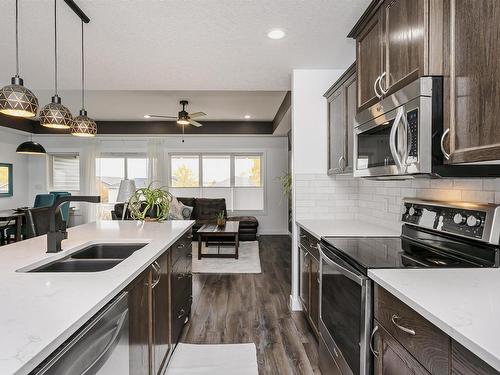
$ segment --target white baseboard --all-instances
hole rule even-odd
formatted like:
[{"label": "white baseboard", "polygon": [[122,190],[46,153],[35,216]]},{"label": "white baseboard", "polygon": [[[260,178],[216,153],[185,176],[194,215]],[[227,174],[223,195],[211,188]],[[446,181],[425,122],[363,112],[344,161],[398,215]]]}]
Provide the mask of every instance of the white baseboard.
[{"label": "white baseboard", "polygon": [[296,297],[295,297],[292,295],[290,295],[290,306],[289,306],[292,311],[302,311],[302,305],[300,301],[298,296]]},{"label": "white baseboard", "polygon": [[265,231],[261,232],[259,231],[258,235],[287,235],[290,233],[287,231]]}]

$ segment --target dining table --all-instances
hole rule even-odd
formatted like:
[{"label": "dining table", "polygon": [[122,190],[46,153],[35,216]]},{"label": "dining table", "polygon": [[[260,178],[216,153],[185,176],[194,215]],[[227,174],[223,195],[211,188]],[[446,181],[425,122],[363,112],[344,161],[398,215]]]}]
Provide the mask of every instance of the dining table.
[{"label": "dining table", "polygon": [[14,222],[16,230],[15,239],[16,242],[22,240],[22,230],[23,218],[25,217],[26,211],[24,210],[8,209],[0,210],[0,222],[7,223]]}]

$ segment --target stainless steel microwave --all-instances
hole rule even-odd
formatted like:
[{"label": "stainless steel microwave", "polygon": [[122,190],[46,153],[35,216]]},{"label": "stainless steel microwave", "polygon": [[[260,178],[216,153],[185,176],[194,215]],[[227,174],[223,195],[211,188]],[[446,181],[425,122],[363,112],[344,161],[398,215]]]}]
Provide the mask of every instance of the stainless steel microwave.
[{"label": "stainless steel microwave", "polygon": [[356,116],[354,126],[354,159],[353,172],[355,177],[366,177],[383,179],[400,178],[410,178],[422,176],[445,177],[491,177],[500,176],[500,165],[480,165],[474,164],[450,165],[444,163],[446,152],[443,143],[448,131],[443,132],[443,77],[423,77],[413,82],[390,96],[383,98],[380,102],[360,113]]}]

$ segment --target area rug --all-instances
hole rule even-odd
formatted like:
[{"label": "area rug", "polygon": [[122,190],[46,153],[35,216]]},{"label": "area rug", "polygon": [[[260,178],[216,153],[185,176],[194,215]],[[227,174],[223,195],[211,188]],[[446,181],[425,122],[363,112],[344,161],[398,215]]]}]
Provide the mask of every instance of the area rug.
[{"label": "area rug", "polygon": [[172,356],[166,372],[169,375],[232,375],[258,375],[258,369],[256,353],[256,348],[254,343],[244,344],[201,345],[200,345],[179,343]]},{"label": "area rug", "polygon": [[[240,242],[239,249],[239,259],[229,258],[203,258],[198,261],[198,242],[193,242],[192,263],[192,273],[216,273],[225,274],[240,273],[261,274],[261,268],[259,252],[259,245],[258,241],[246,241],[244,242]],[[207,248],[204,245],[201,252],[206,253],[217,253],[217,247],[211,247]],[[221,253],[234,253],[234,247],[226,247],[220,249]]]}]

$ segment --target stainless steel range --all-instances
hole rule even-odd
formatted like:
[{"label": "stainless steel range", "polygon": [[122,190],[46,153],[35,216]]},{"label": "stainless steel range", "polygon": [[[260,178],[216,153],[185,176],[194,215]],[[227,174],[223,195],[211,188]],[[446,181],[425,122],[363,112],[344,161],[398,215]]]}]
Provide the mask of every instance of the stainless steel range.
[{"label": "stainless steel range", "polygon": [[343,375],[371,375],[373,358],[370,349],[370,338],[372,327],[372,282],[367,275],[368,269],[383,268],[443,268],[500,267],[500,206],[491,204],[457,203],[404,199],[402,218],[403,223],[401,236],[385,238],[365,237],[323,237],[319,247],[321,257],[320,272],[320,365],[324,374],[336,373],[331,369],[340,368]]}]

